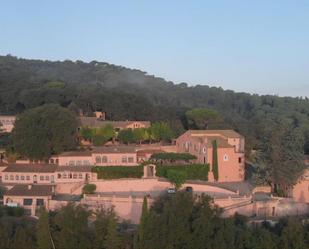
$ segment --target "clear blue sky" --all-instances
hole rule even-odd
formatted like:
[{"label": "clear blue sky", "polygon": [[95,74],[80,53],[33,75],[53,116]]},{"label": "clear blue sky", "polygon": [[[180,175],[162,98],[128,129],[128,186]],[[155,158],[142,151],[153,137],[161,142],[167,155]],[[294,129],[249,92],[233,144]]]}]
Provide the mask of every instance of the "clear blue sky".
[{"label": "clear blue sky", "polygon": [[11,54],[19,57],[56,60],[77,59],[86,61],[97,60],[139,69],[175,82],[186,82],[190,84],[206,84],[244,92],[300,96],[309,96],[309,1],[273,0],[244,1],[232,0],[156,0],[152,1],[134,0],[85,1],[61,0],[46,1],[38,0],[2,0],[0,7],[0,55]]}]

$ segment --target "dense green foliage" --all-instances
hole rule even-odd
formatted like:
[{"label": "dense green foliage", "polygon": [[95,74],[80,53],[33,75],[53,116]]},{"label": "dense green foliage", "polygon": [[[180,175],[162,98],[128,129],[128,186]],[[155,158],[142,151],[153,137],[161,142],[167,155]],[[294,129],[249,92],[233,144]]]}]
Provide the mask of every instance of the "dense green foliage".
[{"label": "dense green foliage", "polygon": [[[163,79],[148,75],[144,72],[95,61],[88,63],[77,61],[52,62],[48,61],[18,59],[11,56],[1,56],[0,61],[0,113],[9,114],[20,113],[28,109],[48,103],[57,103],[77,113],[79,108],[89,114],[96,110],[102,110],[107,112],[107,118],[114,120],[136,120],[167,121],[178,136],[184,129],[193,128],[222,128],[221,123],[226,128],[234,129],[246,137],[246,150],[247,158],[250,159],[252,148],[262,153],[269,143],[269,131],[275,131],[279,123],[285,126],[289,126],[291,131],[298,130],[302,140],[292,141],[296,152],[289,156],[287,164],[284,156],[274,165],[269,155],[262,155],[262,158],[256,158],[254,167],[258,168],[262,165],[269,164],[268,171],[273,179],[281,179],[284,175],[284,180],[295,179],[300,172],[302,167],[295,167],[288,178],[281,172],[286,172],[289,167],[291,160],[295,162],[294,156],[305,152],[309,154],[309,100],[300,98],[269,96],[261,96],[235,92],[205,85],[188,86],[186,83],[174,84]],[[280,141],[284,140],[285,132],[279,132],[276,144],[273,148],[276,154],[284,154],[285,148],[280,146]],[[166,139],[170,136],[159,136],[155,139]],[[217,121],[217,117],[221,118],[223,123]],[[300,165],[300,158],[295,165]],[[191,109],[197,109],[190,113]]]},{"label": "dense green foliage", "polygon": [[110,179],[129,178],[141,178],[143,175],[143,166],[129,166],[131,167],[125,166],[106,166],[102,167],[98,166],[94,168],[93,167],[93,172],[96,172],[97,174],[98,179]]},{"label": "dense green foliage", "polygon": [[218,181],[219,174],[218,169],[219,171],[218,166],[218,157],[217,146],[217,142],[215,139],[212,144],[212,149],[213,147],[212,154],[213,152],[212,159],[212,169],[214,177],[215,180]]},{"label": "dense green foliage", "polygon": [[81,127],[79,134],[81,137],[82,138],[93,143],[95,146],[99,146],[103,145],[108,141],[114,138],[115,138],[116,134],[111,124],[106,124],[106,125],[100,128]]},{"label": "dense green foliage", "polygon": [[94,193],[96,189],[96,185],[94,184],[88,184],[84,185],[83,189],[83,193],[86,194],[92,194]]},{"label": "dense green foliage", "polygon": [[199,164],[192,164],[188,165],[158,165],[156,168],[156,175],[160,177],[163,177],[168,178],[168,173],[171,169],[173,171],[184,172],[185,175],[187,180],[203,180],[207,181],[208,177],[209,165]]},{"label": "dense green foliage", "polygon": [[55,248],[68,249],[154,249],[162,248],[177,249],[301,249],[309,249],[309,225],[296,218],[281,219],[276,225],[272,226],[266,222],[258,225],[252,225],[247,222],[246,218],[238,215],[230,218],[220,218],[221,211],[212,205],[212,200],[206,196],[198,198],[187,192],[179,191],[175,194],[159,196],[148,211],[147,199],[144,198],[140,223],[137,229],[127,223],[120,223],[112,209],[99,209],[92,213],[80,206],[69,204],[56,212],[41,211],[39,221],[33,218],[0,216],[0,249],[53,249],[52,244],[55,243]]},{"label": "dense green foliage", "polygon": [[167,171],[167,180],[169,180],[171,184],[173,184],[176,190],[180,189],[183,184],[184,184],[187,179],[187,176],[186,171],[179,171],[175,169],[171,169]]},{"label": "dense green foliage", "polygon": [[151,154],[151,159],[158,161],[159,160],[166,162],[173,163],[177,161],[183,161],[188,162],[191,160],[197,159],[195,158],[197,157],[193,155],[188,153],[175,153],[171,152],[169,153],[156,153],[152,155]]},{"label": "dense green foliage", "polygon": [[30,109],[21,114],[16,121],[14,130],[13,131],[13,141],[16,152],[31,159],[44,159],[48,158],[53,154],[57,154],[67,150],[74,149],[76,144],[76,138],[77,122],[75,116],[70,111],[55,104],[50,104],[31,109]]},{"label": "dense green foliage", "polygon": [[195,198],[189,193],[180,191],[173,195],[165,195],[158,199],[143,218],[143,240],[138,240],[139,249],[155,249],[159,248],[180,249],[285,249],[304,249],[309,248],[309,240],[308,238],[309,226],[302,225],[301,221],[292,219],[280,221],[276,226],[272,227],[266,223],[259,226],[248,225],[245,218],[237,215],[230,218],[220,218],[220,211],[213,206],[210,197]]}]

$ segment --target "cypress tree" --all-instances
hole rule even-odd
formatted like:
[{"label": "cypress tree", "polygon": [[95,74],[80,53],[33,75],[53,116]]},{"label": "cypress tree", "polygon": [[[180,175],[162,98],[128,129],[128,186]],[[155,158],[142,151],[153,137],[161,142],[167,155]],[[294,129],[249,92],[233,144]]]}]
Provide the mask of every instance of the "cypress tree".
[{"label": "cypress tree", "polygon": [[53,249],[53,245],[52,238],[50,233],[49,220],[48,213],[46,210],[42,210],[40,214],[40,215],[37,227],[37,241],[38,249]]},{"label": "cypress tree", "polygon": [[138,227],[138,232],[136,237],[135,242],[134,248],[137,249],[143,249],[144,247],[144,241],[145,227],[147,223],[148,215],[148,205],[147,198],[148,197],[144,196],[142,208],[141,218],[140,219],[140,223]]},{"label": "cypress tree", "polygon": [[217,142],[215,139],[212,144],[213,151],[212,166],[212,167],[214,178],[217,182],[218,180],[218,157],[217,146]]},{"label": "cypress tree", "polygon": [[106,242],[106,248],[109,249],[119,249],[120,247],[120,238],[119,234],[117,230],[117,219],[114,214],[111,214],[109,220],[107,229]]}]

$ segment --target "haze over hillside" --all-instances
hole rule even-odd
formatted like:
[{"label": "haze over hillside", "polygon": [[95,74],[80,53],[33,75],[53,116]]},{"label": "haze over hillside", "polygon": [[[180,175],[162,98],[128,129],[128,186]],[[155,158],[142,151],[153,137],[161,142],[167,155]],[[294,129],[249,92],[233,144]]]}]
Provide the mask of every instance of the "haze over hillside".
[{"label": "haze over hillside", "polygon": [[175,132],[179,134],[187,125],[183,118],[186,111],[195,108],[208,108],[217,111],[225,120],[226,128],[232,128],[247,136],[247,148],[257,147],[265,134],[281,124],[287,124],[293,129],[299,129],[303,132],[305,139],[305,151],[309,154],[309,100],[299,98],[271,96],[261,96],[235,92],[205,85],[188,86],[184,84],[175,84],[160,78],[148,75],[144,72],[102,62],[93,61],[89,63],[66,61],[60,62],[20,59],[10,56],[0,56],[0,112],[6,114],[17,114],[27,109],[49,103],[57,103],[65,107],[70,107],[74,106],[83,110],[85,114],[91,114],[96,110],[102,110],[107,112],[107,118],[115,120],[148,120],[152,121],[165,120],[170,122]]}]

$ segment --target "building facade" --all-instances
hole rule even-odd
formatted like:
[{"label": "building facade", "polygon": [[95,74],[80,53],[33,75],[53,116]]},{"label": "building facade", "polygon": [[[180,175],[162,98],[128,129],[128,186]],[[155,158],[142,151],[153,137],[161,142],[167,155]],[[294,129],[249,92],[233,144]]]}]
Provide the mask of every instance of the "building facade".
[{"label": "building facade", "polygon": [[5,132],[9,133],[13,130],[16,118],[16,116],[0,116],[0,132]]},{"label": "building facade", "polygon": [[212,173],[213,161],[213,154],[214,142],[217,146],[218,174],[218,182],[228,182],[243,181],[245,173],[245,155],[244,151],[245,145],[245,140],[243,136],[232,130],[189,130],[176,139],[176,148],[178,153],[189,153],[197,157],[196,158],[195,163],[209,164],[210,168],[209,180],[213,179]]}]

